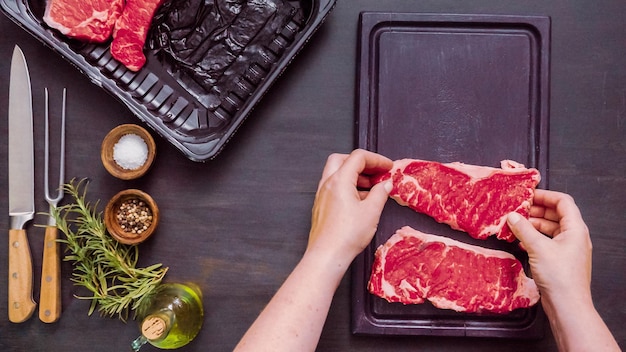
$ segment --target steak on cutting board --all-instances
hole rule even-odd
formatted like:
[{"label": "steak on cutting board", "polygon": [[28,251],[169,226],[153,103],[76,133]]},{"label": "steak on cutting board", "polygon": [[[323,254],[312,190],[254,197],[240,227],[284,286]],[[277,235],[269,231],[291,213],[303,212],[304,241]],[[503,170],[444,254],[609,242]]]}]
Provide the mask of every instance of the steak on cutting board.
[{"label": "steak on cutting board", "polygon": [[448,224],[454,229],[466,232],[473,238],[484,239],[492,235],[511,243],[516,238],[506,224],[506,217],[508,213],[515,211],[528,218],[534,195],[534,190],[541,179],[539,171],[533,168],[525,168],[522,164],[509,160],[501,161],[501,169],[489,167],[471,165],[458,162],[444,164],[436,162],[413,159],[394,160],[394,166],[390,171],[375,178],[374,182],[380,182],[391,178],[393,186],[390,196],[400,204],[432,217],[438,222]]},{"label": "steak on cutting board", "polygon": [[377,248],[368,287],[370,292],[391,302],[399,302],[405,304],[420,304],[428,300],[437,308],[466,312],[478,312],[507,313],[519,308],[526,308],[537,303],[540,297],[535,281],[525,275],[521,262],[508,252],[484,248],[467,244],[445,237],[424,233],[405,226],[392,235],[386,243]]},{"label": "steak on cutting board", "polygon": [[65,35],[79,40],[99,43],[107,41],[111,35],[116,21],[123,11],[125,0],[95,0],[87,1],[65,0],[47,0],[43,20],[52,28],[56,29],[60,32]]}]

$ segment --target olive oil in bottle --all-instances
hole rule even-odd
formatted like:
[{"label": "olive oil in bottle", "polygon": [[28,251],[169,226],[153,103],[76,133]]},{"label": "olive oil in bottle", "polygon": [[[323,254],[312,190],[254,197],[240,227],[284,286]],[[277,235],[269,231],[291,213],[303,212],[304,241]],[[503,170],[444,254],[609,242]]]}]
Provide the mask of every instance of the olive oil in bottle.
[{"label": "olive oil in bottle", "polygon": [[158,286],[137,310],[142,335],[137,338],[132,344],[133,351],[138,351],[147,342],[156,347],[163,349],[174,349],[184,346],[195,338],[203,324],[203,311],[201,291],[197,285],[188,283],[184,284],[176,283],[165,283]]}]

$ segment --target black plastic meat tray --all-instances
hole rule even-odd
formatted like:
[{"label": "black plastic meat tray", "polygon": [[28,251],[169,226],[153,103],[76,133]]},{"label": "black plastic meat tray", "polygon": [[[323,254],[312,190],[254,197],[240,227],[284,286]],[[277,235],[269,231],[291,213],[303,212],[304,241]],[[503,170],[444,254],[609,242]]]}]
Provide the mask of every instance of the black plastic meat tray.
[{"label": "black plastic meat tray", "polygon": [[[512,159],[538,169],[543,177],[539,187],[547,188],[548,151],[550,17],[533,16],[466,15],[403,13],[361,13],[359,25],[359,63],[357,75],[356,146],[383,154],[392,159],[413,158],[446,162],[460,161],[471,164],[499,167],[500,160]],[[545,316],[539,305],[505,314],[470,314],[438,309],[428,303],[413,305],[390,303],[367,292],[367,285],[376,248],[383,243],[400,227],[408,225],[425,232],[441,235],[475,245],[508,251],[516,256],[528,271],[528,258],[517,244],[491,239],[485,241],[477,240],[390,200],[386,205],[372,243],[354,262],[352,268],[352,332],[356,334],[385,335],[422,335],[515,338],[539,338],[543,336]]]},{"label": "black plastic meat tray", "polygon": [[[3,12],[13,21],[73,64],[95,84],[123,102],[135,115],[182,152],[191,160],[202,161],[213,159],[222,149],[261,98],[322,23],[335,4],[335,0],[279,0],[265,2],[271,6],[278,3],[276,13],[281,13],[280,27],[268,19],[264,27],[260,25],[259,33],[237,50],[225,52],[219,48],[203,49],[210,53],[204,59],[205,67],[225,66],[220,77],[213,72],[202,78],[201,84],[195,75],[199,68],[181,60],[173,60],[167,51],[167,33],[162,33],[163,28],[168,29],[168,23],[159,28],[154,25],[155,20],[167,17],[169,7],[187,8],[201,4],[214,6],[214,16],[220,15],[222,10],[210,2],[190,0],[166,0],[156,15],[148,37],[146,54],[147,64],[137,72],[131,71],[113,59],[109,51],[109,44],[91,44],[69,39],[46,25],[42,19],[45,8],[45,0],[0,0]],[[239,28],[253,27],[248,19],[242,19]],[[222,6],[235,6],[233,2],[214,0]],[[197,29],[201,30],[207,23],[201,23]]]}]

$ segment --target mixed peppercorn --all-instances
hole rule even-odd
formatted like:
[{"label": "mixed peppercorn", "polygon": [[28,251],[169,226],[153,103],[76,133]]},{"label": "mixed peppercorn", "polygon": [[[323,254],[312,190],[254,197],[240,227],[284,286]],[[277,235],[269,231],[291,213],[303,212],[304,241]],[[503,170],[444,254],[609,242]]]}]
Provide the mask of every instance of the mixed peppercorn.
[{"label": "mixed peppercorn", "polygon": [[120,226],[125,232],[135,234],[140,234],[147,230],[151,226],[153,218],[151,210],[145,202],[135,198],[131,198],[122,202],[117,212],[116,217]]}]

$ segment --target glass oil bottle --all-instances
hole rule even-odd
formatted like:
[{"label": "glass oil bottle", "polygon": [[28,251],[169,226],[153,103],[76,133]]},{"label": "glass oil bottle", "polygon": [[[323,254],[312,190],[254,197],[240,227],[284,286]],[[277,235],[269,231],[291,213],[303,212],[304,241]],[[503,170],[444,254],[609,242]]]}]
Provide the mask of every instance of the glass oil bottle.
[{"label": "glass oil bottle", "polygon": [[141,336],[132,342],[133,351],[138,351],[146,342],[160,349],[175,349],[186,345],[196,337],[203,324],[203,308],[201,291],[197,285],[190,283],[165,283],[158,286],[142,304],[137,310],[138,318],[140,322]]}]

